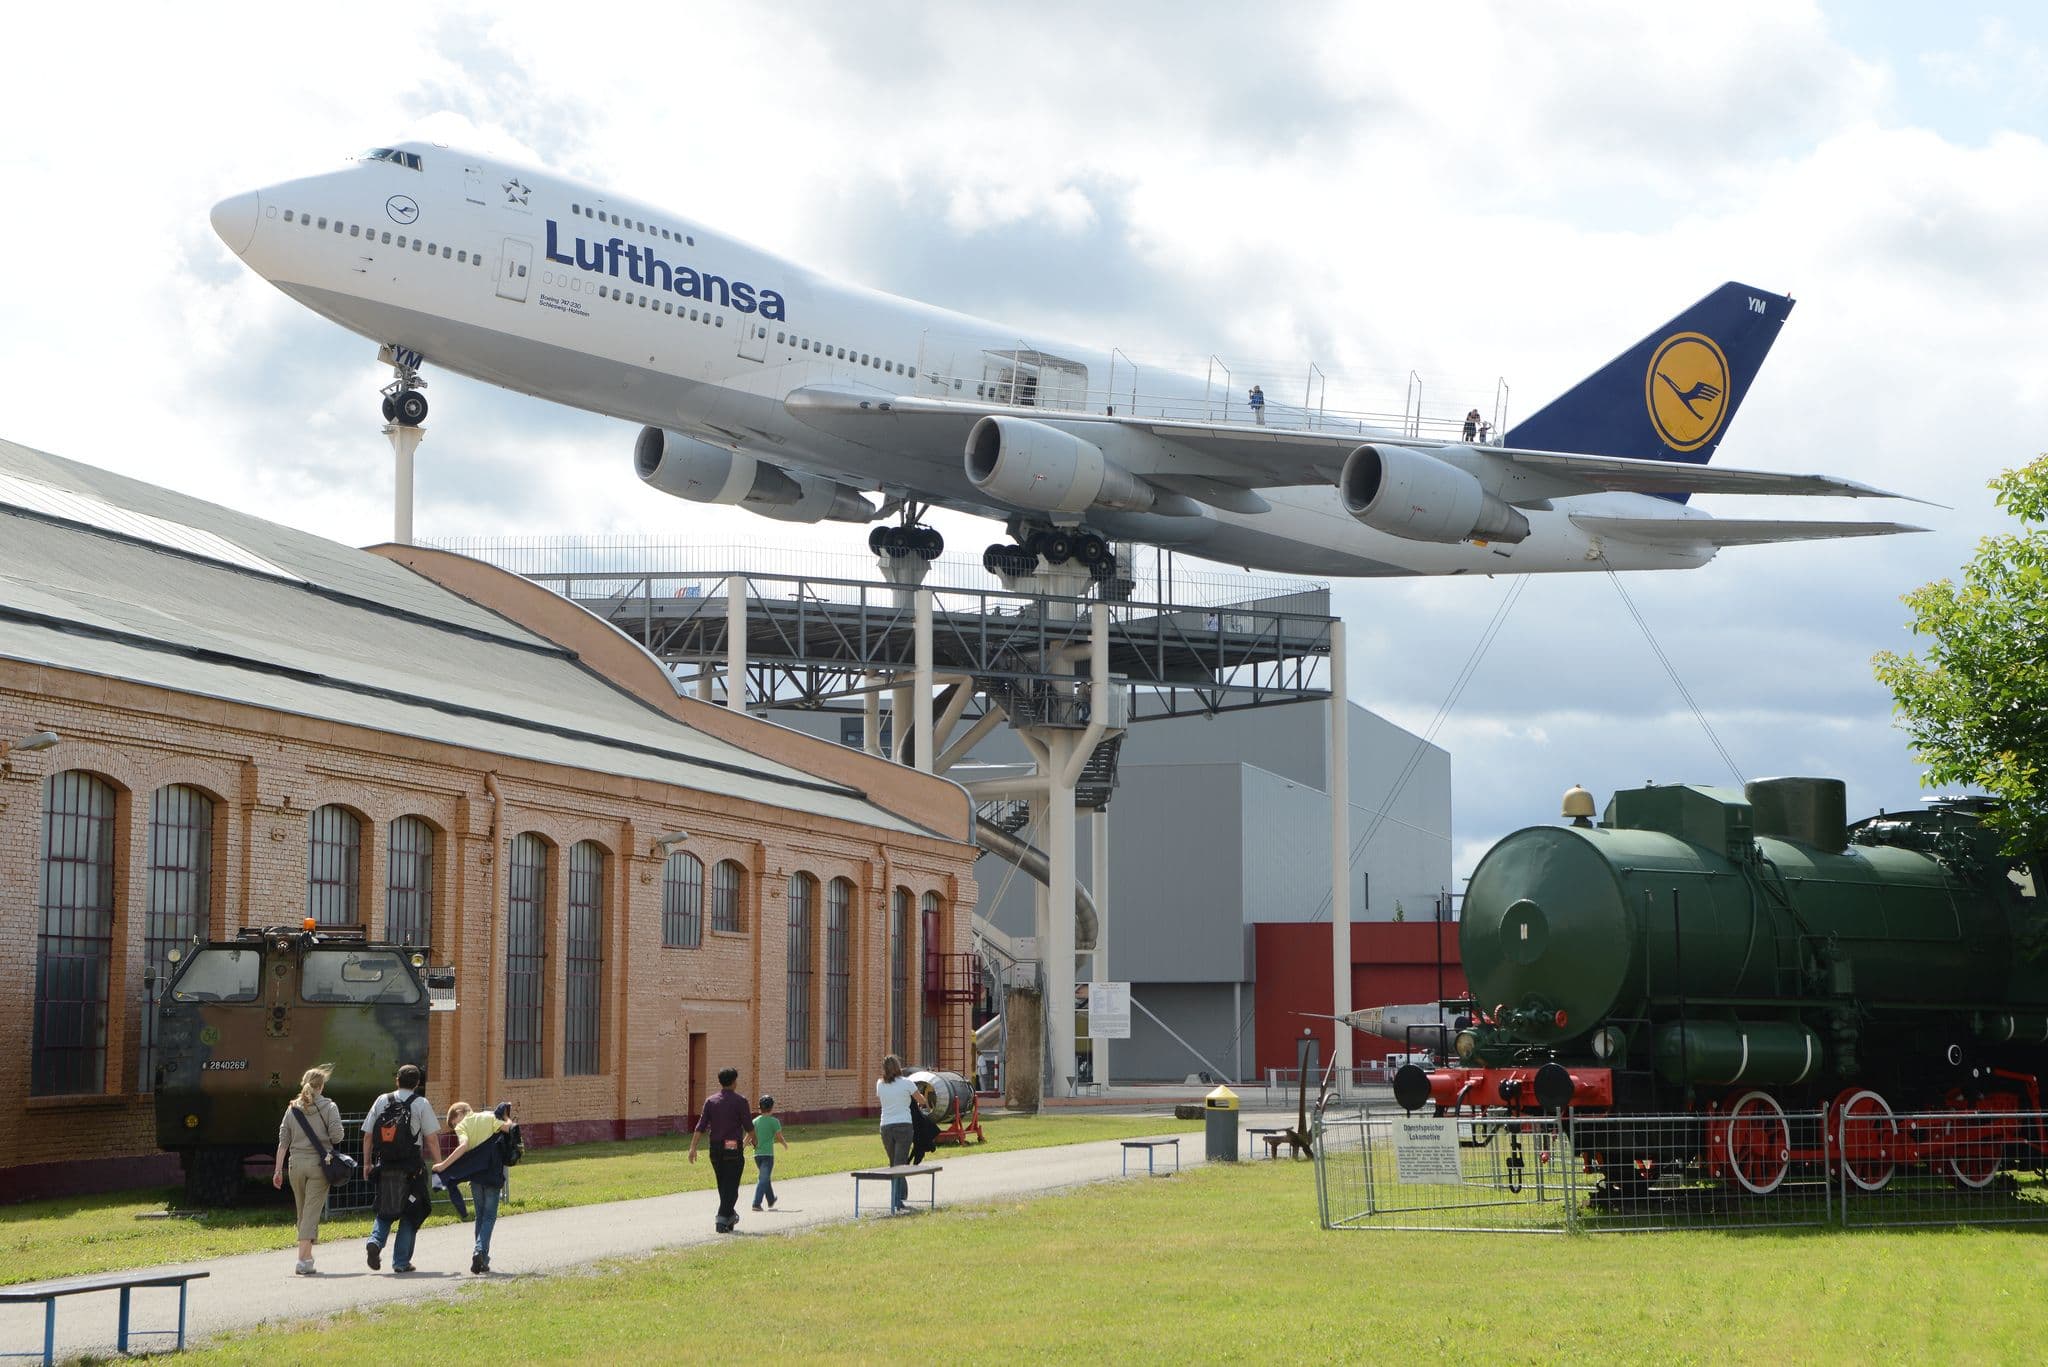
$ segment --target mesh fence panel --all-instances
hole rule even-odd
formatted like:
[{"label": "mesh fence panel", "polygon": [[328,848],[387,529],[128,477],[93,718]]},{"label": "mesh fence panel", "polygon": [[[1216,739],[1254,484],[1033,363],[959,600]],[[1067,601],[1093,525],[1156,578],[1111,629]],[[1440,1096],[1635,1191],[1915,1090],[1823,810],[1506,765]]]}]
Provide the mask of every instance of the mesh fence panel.
[{"label": "mesh fence panel", "polygon": [[1851,1110],[1840,1121],[1840,1203],[1845,1227],[1915,1226],[1920,1225],[2048,1223],[2048,1144],[2048,1114],[2011,1112],[1893,1114],[1873,1105],[1862,1112]]},{"label": "mesh fence panel", "polygon": [[1754,1093],[1726,1111],[1675,1115],[1481,1119],[1366,1112],[1323,1117],[1315,1157],[1320,1216],[1326,1229],[1590,1233],[1817,1227],[1862,1228],[1973,1224],[2048,1224],[2048,1113],[1994,1111],[1893,1114],[1879,1103],[1788,1113]]},{"label": "mesh fence panel", "polygon": [[1785,1113],[1773,1107],[1750,1107],[1733,1114],[1574,1117],[1569,1128],[1581,1166],[1577,1227],[1587,1232],[1653,1231],[1813,1226],[1830,1222],[1832,1189],[1826,1161],[1824,1113]]},{"label": "mesh fence panel", "polygon": [[1569,1228],[1573,1178],[1567,1138],[1556,1118],[1440,1120],[1398,1112],[1324,1117],[1315,1153],[1319,1204],[1324,1228],[1563,1233]]}]

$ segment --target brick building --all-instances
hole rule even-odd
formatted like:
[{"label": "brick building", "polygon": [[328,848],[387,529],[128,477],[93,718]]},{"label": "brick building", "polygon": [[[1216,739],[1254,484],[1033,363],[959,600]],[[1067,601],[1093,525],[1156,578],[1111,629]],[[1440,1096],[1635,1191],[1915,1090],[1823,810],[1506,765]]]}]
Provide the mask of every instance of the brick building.
[{"label": "brick building", "polygon": [[969,802],[956,785],[679,695],[654,661],[597,619],[515,576],[454,555],[398,546],[359,550],[0,441],[0,747],[0,922],[0,1197],[167,1179],[176,1169],[154,1146],[148,983],[175,944],[308,917],[422,945],[456,972],[457,1009],[432,1015],[429,1090],[437,1101],[513,1099],[538,1140],[642,1135],[678,1126],[725,1063],[799,1119],[870,1111],[878,1056],[927,1054],[960,1028],[921,991],[925,955],[964,951],[974,892]]}]

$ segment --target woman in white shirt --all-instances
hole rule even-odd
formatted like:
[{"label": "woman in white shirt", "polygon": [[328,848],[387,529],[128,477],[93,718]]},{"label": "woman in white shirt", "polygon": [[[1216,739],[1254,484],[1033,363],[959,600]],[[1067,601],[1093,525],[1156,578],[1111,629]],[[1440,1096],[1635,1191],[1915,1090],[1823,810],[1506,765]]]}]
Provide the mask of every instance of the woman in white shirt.
[{"label": "woman in white shirt", "polygon": [[280,1123],[272,1186],[283,1188],[288,1178],[294,1201],[298,1240],[298,1258],[295,1270],[300,1276],[314,1274],[313,1247],[330,1186],[321,1166],[322,1143],[332,1153],[345,1139],[337,1104],[323,1094],[334,1065],[324,1063],[303,1073],[300,1094],[288,1105]]},{"label": "woman in white shirt", "polygon": [[[915,1084],[905,1077],[899,1057],[890,1053],[883,1060],[881,1078],[875,1083],[875,1091],[880,1107],[880,1135],[891,1166],[908,1165],[912,1145],[913,1129],[911,1106],[921,1104]],[[899,1177],[892,1182],[891,1214],[906,1212],[907,1182]]]}]

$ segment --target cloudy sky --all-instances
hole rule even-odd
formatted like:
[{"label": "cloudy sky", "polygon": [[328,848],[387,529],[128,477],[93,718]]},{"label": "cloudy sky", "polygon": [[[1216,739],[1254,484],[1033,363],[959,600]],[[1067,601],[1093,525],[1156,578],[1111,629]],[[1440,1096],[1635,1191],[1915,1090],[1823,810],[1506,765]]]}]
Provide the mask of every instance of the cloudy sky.
[{"label": "cloudy sky", "polygon": [[[418,135],[512,153],[617,187],[855,281],[1199,372],[1210,354],[1284,398],[1320,366],[1334,407],[1397,411],[1411,370],[1433,412],[1488,408],[1501,380],[1521,416],[1723,279],[1794,294],[1797,308],[1719,453],[1724,464],[1843,474],[1954,506],[1702,502],[1720,511],[1922,520],[1927,537],[1729,551],[1706,569],[1622,581],[1743,776],[1814,772],[1848,779],[1852,813],[1917,802],[1917,770],[1867,665],[1874,650],[1907,644],[1899,594],[1953,570],[1998,519],[1984,481],[2040,451],[2048,401],[2041,224],[2048,219],[2048,23],[2032,8],[1901,3],[1819,6],[1771,0],[1696,8],[1617,3],[1237,8],[1152,4],[957,8],[905,5],[408,7],[403,16],[347,7],[164,8],[125,16],[116,35],[87,9],[41,5],[9,19],[0,256],[8,265],[0,435],[363,544],[389,535],[389,449],[377,431],[375,348],[291,304],[239,264],[209,230],[207,208],[229,193],[330,167],[365,146]],[[1439,736],[1453,754],[1459,874],[1505,830],[1552,818],[1565,786],[1734,780],[1605,575],[1532,579]],[[417,490],[419,534],[650,532],[695,545],[753,541],[857,552],[857,530],[786,528],[662,499],[631,478],[631,428],[436,374]],[[1344,583],[1354,697],[1408,726],[1429,724],[1513,580]],[[941,524],[970,556],[993,529],[956,518]]]}]

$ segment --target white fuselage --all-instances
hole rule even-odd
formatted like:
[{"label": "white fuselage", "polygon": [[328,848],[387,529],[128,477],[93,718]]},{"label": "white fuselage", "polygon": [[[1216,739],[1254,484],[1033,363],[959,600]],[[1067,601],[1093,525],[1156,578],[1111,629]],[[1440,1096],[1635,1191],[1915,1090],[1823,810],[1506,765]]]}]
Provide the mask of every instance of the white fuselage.
[{"label": "white fuselage", "polygon": [[[456,373],[564,404],[736,448],[781,467],[999,519],[1024,510],[993,502],[968,480],[959,447],[896,439],[885,421],[865,440],[820,430],[785,408],[785,397],[808,386],[871,387],[878,399],[910,394],[1027,413],[1131,413],[1251,422],[1242,394],[1213,393],[1203,379],[1132,370],[1127,359],[823,277],[685,217],[556,175],[425,143],[395,148],[399,160],[361,160],[340,171],[279,184],[222,203],[215,226],[249,266],[293,298],[354,332]],[[1411,541],[1372,530],[1347,515],[1333,487],[1261,489],[1268,511],[1238,513],[1204,505],[1184,514],[1089,512],[1086,525],[1108,537],[1163,545],[1248,568],[1336,577],[1694,567],[1713,557],[1711,545],[1648,546],[1596,541],[1569,521],[1572,511],[1635,517],[1701,516],[1669,500],[1627,493],[1590,494],[1529,511],[1530,535],[1516,545]],[[1276,427],[1305,423],[1308,415],[1271,404],[1265,420]]]}]

